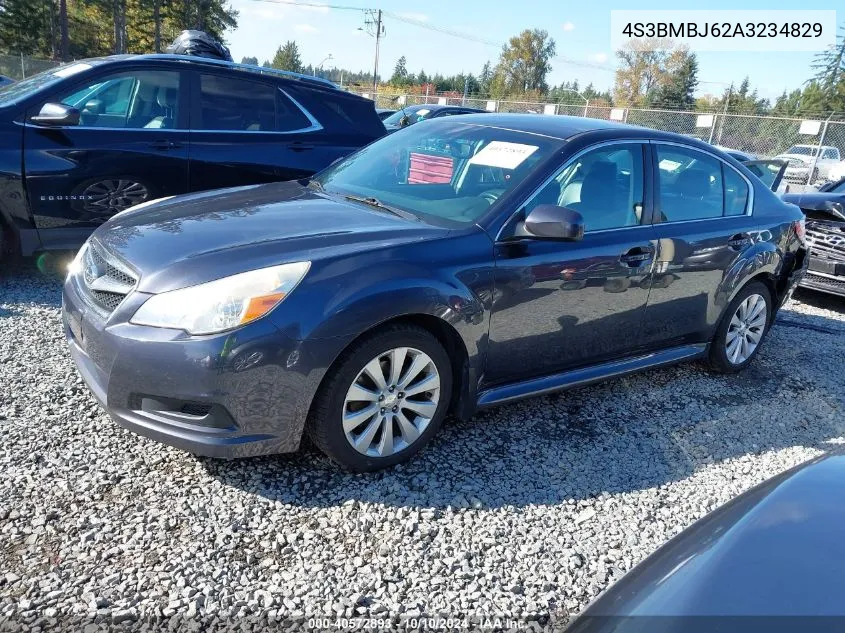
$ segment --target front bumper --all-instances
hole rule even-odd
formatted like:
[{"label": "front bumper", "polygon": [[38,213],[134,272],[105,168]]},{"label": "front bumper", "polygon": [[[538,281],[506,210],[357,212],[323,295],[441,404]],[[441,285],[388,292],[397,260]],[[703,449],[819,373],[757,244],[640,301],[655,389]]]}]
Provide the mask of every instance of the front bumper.
[{"label": "front bumper", "polygon": [[70,277],[65,283],[63,293],[63,323],[72,358],[96,399],[118,424],[141,435],[198,455],[231,458],[292,451],[298,449],[310,404],[324,374],[344,342],[334,339],[306,342],[285,337],[268,319],[261,319],[232,332],[208,336],[190,336],[180,331],[132,325],[127,321],[148,296],[137,293],[131,294],[109,315],[102,314],[87,302],[76,278]]},{"label": "front bumper", "polygon": [[812,260],[811,266],[809,271],[805,274],[800,283],[800,287],[845,297],[845,274],[834,275],[814,269]]},{"label": "front bumper", "polygon": [[791,181],[799,181],[806,182],[810,175],[810,166],[788,166],[785,170],[784,175],[784,179]]}]

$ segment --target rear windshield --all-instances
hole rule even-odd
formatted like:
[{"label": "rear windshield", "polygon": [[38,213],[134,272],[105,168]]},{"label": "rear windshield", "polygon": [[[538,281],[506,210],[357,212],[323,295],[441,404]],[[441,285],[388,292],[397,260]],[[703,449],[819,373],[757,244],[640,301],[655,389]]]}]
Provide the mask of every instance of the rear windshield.
[{"label": "rear windshield", "polygon": [[424,105],[418,105],[414,106],[411,106],[401,109],[384,119],[384,124],[388,126],[393,125],[399,126],[401,119],[405,116],[409,117],[410,123],[415,123],[422,120],[431,115],[432,111],[430,108]]},{"label": "rear windshield", "polygon": [[785,154],[801,155],[814,156],[818,154],[819,147],[815,146],[806,146],[801,145],[797,146],[792,146]]}]

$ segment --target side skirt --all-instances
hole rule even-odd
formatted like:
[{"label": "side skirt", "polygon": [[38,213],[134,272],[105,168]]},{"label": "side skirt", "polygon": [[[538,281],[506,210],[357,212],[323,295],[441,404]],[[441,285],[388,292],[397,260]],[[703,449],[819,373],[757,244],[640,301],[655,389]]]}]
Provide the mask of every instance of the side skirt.
[{"label": "side skirt", "polygon": [[641,371],[703,357],[707,353],[708,343],[676,347],[630,358],[606,362],[601,364],[492,388],[482,391],[477,399],[479,409],[566,389],[579,387]]}]

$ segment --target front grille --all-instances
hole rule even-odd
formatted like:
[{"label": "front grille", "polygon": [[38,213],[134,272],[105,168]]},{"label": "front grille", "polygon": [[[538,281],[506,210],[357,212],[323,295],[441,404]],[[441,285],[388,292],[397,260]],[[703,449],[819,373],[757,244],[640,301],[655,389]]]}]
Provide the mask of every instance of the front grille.
[{"label": "front grille", "polygon": [[813,255],[835,261],[845,262],[845,223],[818,221],[814,220],[806,222],[806,236]]},{"label": "front grille", "polygon": [[845,292],[845,278],[833,278],[814,274],[810,272],[807,272],[803,280],[808,283],[836,288]]},{"label": "front grille", "polygon": [[86,245],[82,260],[81,286],[86,297],[93,306],[101,311],[108,313],[113,312],[133,289],[137,282],[137,276],[125,265],[112,256],[97,242],[93,240]]}]

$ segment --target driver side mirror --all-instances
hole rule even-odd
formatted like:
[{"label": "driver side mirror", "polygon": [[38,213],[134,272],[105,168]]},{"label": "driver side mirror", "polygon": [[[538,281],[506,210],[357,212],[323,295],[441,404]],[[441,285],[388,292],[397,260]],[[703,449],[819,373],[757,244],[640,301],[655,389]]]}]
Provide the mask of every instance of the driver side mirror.
[{"label": "driver side mirror", "polygon": [[580,213],[571,209],[550,204],[542,204],[535,207],[529,212],[524,221],[525,233],[529,236],[546,239],[569,241],[577,241],[582,239],[584,234],[584,220]]},{"label": "driver side mirror", "polygon": [[37,115],[33,116],[30,121],[38,125],[50,127],[75,126],[79,124],[80,120],[80,111],[76,108],[60,103],[45,103]]}]

